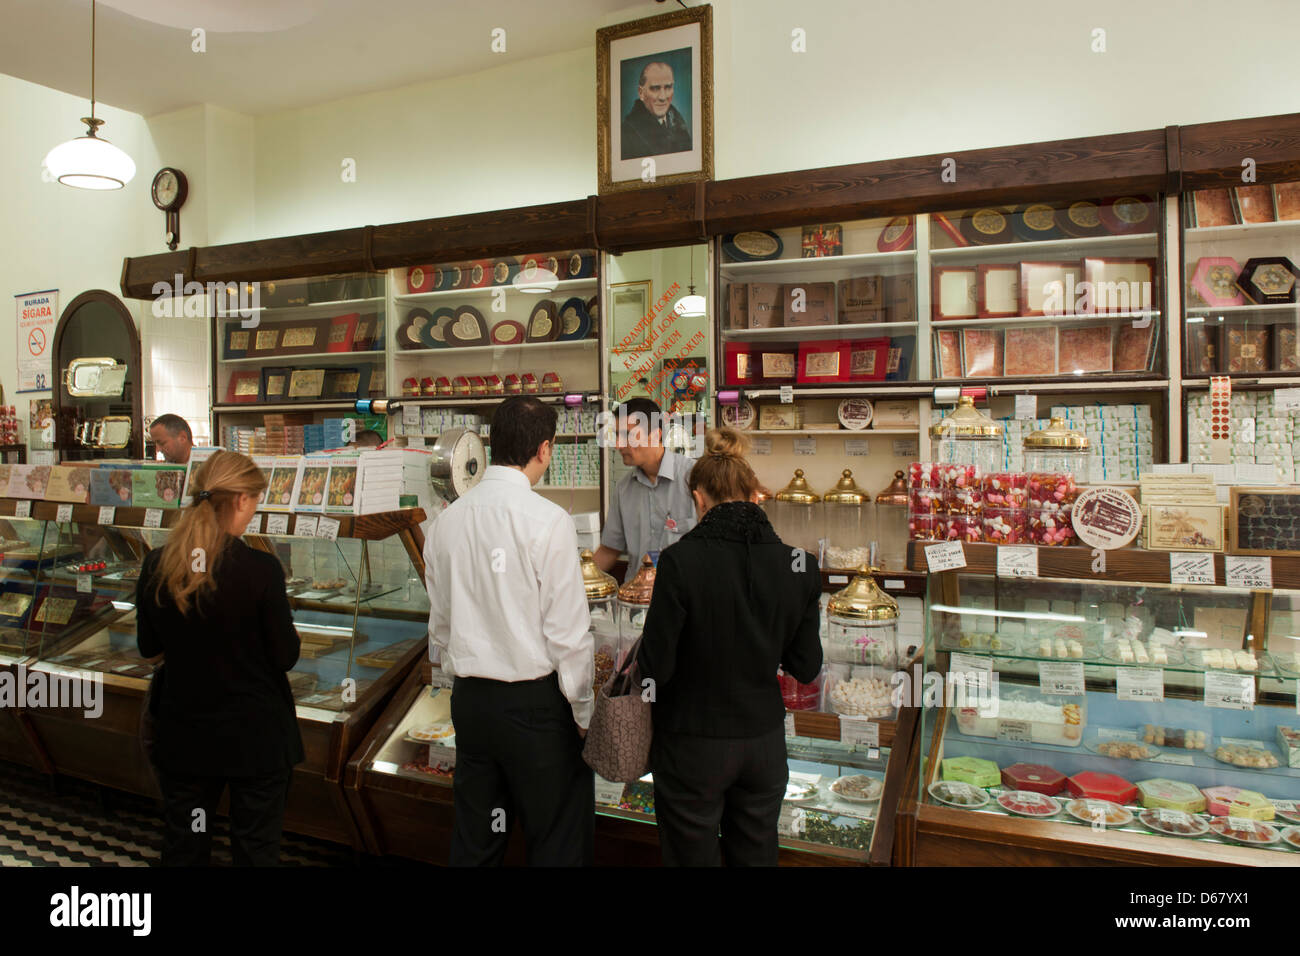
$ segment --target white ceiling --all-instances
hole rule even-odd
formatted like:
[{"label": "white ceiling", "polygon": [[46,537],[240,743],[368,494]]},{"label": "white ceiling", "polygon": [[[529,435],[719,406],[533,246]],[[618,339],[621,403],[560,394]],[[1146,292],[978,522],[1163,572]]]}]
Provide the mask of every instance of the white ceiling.
[{"label": "white ceiling", "polygon": [[[665,12],[678,5],[647,0],[100,0],[97,13],[96,98],[103,103],[149,116],[204,102],[253,115],[307,106],[354,95],[488,69],[509,59],[525,59],[594,45],[595,31],[602,25]],[[90,96],[90,0],[0,0],[0,72],[79,96]],[[492,29],[505,28],[506,53],[491,52]],[[192,29],[206,30],[206,53],[192,52]]]}]

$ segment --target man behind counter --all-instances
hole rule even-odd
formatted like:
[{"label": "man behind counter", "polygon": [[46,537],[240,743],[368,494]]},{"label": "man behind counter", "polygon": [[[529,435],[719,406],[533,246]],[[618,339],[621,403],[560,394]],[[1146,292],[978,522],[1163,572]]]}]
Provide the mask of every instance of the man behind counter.
[{"label": "man behind counter", "polygon": [[188,463],[193,445],[193,436],[191,428],[185,420],[178,415],[167,413],[157,417],[150,426],[150,436],[157,449],[169,463],[182,464]]},{"label": "man behind counter", "polygon": [[615,486],[595,562],[603,571],[610,571],[624,550],[629,555],[625,582],[634,577],[645,554],[651,551],[659,552],[673,544],[696,524],[695,509],[687,481],[695,461],[665,448],[662,442],[663,417],[659,406],[649,398],[635,397],[618,406],[616,445],[624,464],[634,468]]}]

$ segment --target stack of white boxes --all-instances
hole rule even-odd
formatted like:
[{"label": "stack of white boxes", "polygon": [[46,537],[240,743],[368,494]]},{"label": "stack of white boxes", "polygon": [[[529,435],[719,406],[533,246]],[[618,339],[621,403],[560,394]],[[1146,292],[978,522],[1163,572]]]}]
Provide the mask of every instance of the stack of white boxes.
[{"label": "stack of white boxes", "polygon": [[396,419],[396,435],[413,436],[436,436],[451,428],[466,428],[485,433],[487,419],[484,415],[460,412],[449,408],[427,407],[421,409],[421,422],[419,426],[405,424],[400,416]]},{"label": "stack of white boxes", "polygon": [[549,466],[540,483],[543,486],[567,487],[572,486],[597,486],[600,480],[599,449],[596,440],[590,439],[585,441],[557,443]]},{"label": "stack of white boxes", "polygon": [[[1298,413],[1276,410],[1272,392],[1238,392],[1232,394],[1230,404],[1230,465],[1269,465],[1275,474],[1272,481],[1278,484],[1293,484],[1300,467],[1300,442],[1294,441]],[[1211,463],[1209,394],[1202,392],[1188,396],[1188,459],[1193,465]]]},{"label": "stack of white boxes", "polygon": [[575,407],[562,407],[557,410],[557,434],[563,435],[590,434],[596,434],[596,421],[599,410],[595,405]]},{"label": "stack of white boxes", "polygon": [[[1076,482],[1083,484],[1106,482],[1135,483],[1142,474],[1150,471],[1154,458],[1152,422],[1149,405],[1121,405],[1057,406],[1051,408],[1050,416],[1064,418],[1068,427],[1081,431],[1089,438],[1092,455],[1092,470],[1090,475],[1076,475]],[[1050,419],[1020,420],[1000,419],[1003,429],[1003,451],[1000,471],[1025,472],[1023,442],[1032,432],[1049,427]],[[949,409],[931,409],[931,422],[935,423],[946,417]]]},{"label": "stack of white boxes", "polygon": [[417,506],[429,510],[432,504],[430,477],[430,453],[413,449],[362,450],[359,461],[360,515],[400,510],[402,496],[412,496]]}]

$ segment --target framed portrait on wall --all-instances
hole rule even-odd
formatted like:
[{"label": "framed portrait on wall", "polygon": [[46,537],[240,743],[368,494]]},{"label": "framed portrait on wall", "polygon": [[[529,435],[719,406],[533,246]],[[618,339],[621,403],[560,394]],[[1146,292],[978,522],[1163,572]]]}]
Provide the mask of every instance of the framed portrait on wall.
[{"label": "framed portrait on wall", "polygon": [[708,4],[597,30],[597,82],[599,190],[601,194],[657,185],[710,179],[713,174],[713,81],[711,8]]}]

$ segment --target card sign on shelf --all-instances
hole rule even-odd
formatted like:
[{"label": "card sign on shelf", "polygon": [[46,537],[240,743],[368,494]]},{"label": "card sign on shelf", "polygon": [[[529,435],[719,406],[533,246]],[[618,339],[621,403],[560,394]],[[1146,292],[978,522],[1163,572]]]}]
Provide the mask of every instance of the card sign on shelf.
[{"label": "card sign on shelf", "polygon": [[1137,741],[1137,730],[1129,730],[1103,727],[1099,727],[1096,732],[1098,740]]},{"label": "card sign on shelf", "polygon": [[56,515],[56,523],[68,523],[72,522],[73,508],[72,504],[61,504],[57,506]]},{"label": "card sign on shelf", "polygon": [[404,426],[420,428],[421,424],[421,407],[413,404],[403,405],[402,412],[402,422]]},{"label": "card sign on shelf", "polygon": [[97,523],[100,525],[113,525],[115,518],[115,506],[101,506],[99,509]]},{"label": "card sign on shelf", "polygon": [[260,513],[255,513],[247,526],[245,534],[260,534],[264,516]]},{"label": "card sign on shelf", "polygon": [[618,806],[622,801],[625,788],[625,784],[606,780],[596,773],[594,776],[595,800],[597,804],[608,806]]},{"label": "card sign on shelf", "polygon": [[92,575],[89,573],[78,573],[76,576],[76,588],[78,593],[88,594],[92,593]]},{"label": "card sign on shelf", "polygon": [[1033,394],[1026,395],[1014,395],[1014,415],[1016,420],[1032,420],[1037,418],[1037,396]]},{"label": "card sign on shelf", "polygon": [[1031,546],[997,546],[997,575],[1004,577],[1038,577],[1038,548]]},{"label": "card sign on shelf", "polygon": [[318,524],[318,516],[297,515],[295,525],[294,536],[301,537],[315,537]]},{"label": "card sign on shelf", "polygon": [[924,548],[929,573],[936,573],[964,568],[967,566],[963,547],[961,541],[954,541],[928,545]]},{"label": "card sign on shelf", "polygon": [[287,535],[289,516],[288,514],[268,514],[266,517],[266,529],[265,533],[269,535]]},{"label": "card sign on shelf", "polygon": [[1002,742],[1019,743],[1032,743],[1032,725],[1030,721],[1022,720],[997,719],[997,739]]},{"label": "card sign on shelf", "polygon": [[29,500],[18,500],[15,505],[15,518],[28,518],[31,514],[32,502]]},{"label": "card sign on shelf", "polygon": [[341,523],[336,519],[321,516],[318,520],[318,524],[315,537],[331,539],[336,541]]},{"label": "card sign on shelf", "polygon": [[919,443],[917,439],[893,439],[892,444],[893,454],[897,457],[906,457],[914,460],[919,454]]},{"label": "card sign on shelf", "polygon": [[784,404],[789,404],[793,403],[793,386],[789,385],[782,385],[779,392],[780,402]]},{"label": "card sign on shelf", "polygon": [[1064,696],[1082,696],[1084,692],[1084,672],[1082,663],[1061,663],[1039,662],[1039,679],[1041,693]]},{"label": "card sign on shelf", "polygon": [[161,528],[163,516],[163,509],[157,508],[146,508],[144,518],[144,528]]},{"label": "card sign on shelf", "polygon": [[793,713],[787,711],[784,722],[785,736],[788,738],[796,737],[795,721]]},{"label": "card sign on shelf", "polygon": [[817,444],[816,437],[797,437],[793,439],[794,453],[797,456],[815,456],[817,452]]},{"label": "card sign on shelf", "polygon": [[753,454],[758,455],[770,456],[772,454],[773,442],[771,438],[754,438],[752,448]]},{"label": "card sign on shelf", "polygon": [[1224,709],[1243,710],[1254,710],[1255,688],[1253,677],[1229,672],[1207,671],[1204,677],[1204,702],[1206,706]]},{"label": "card sign on shelf", "polygon": [[847,584],[849,580],[848,575],[829,575],[828,578],[829,583],[833,585],[838,584]]},{"label": "card sign on shelf", "polygon": [[869,441],[865,439],[846,439],[844,442],[845,454],[848,456],[869,456]]},{"label": "card sign on shelf", "polygon": [[428,762],[430,767],[445,766],[455,767],[456,762],[456,751],[454,747],[441,744],[429,744]]},{"label": "card sign on shelf", "polygon": [[1192,754],[1188,753],[1166,752],[1161,753],[1149,758],[1153,762],[1170,765],[1189,766],[1194,766],[1195,762]]},{"label": "card sign on shelf", "polygon": [[1271,557],[1225,555],[1225,586],[1255,590],[1269,590],[1273,588]]},{"label": "card sign on shelf", "polygon": [[1180,585],[1216,585],[1215,567],[1213,554],[1172,552],[1170,556],[1170,576],[1171,584]]},{"label": "card sign on shelf", "polygon": [[1274,411],[1287,413],[1300,411],[1300,388],[1291,388],[1274,389],[1273,398]]},{"label": "card sign on shelf", "polygon": [[1121,667],[1116,669],[1116,698],[1122,701],[1149,702],[1162,702],[1164,698],[1164,680],[1163,669],[1155,668]]},{"label": "card sign on shelf", "polygon": [[840,742],[846,744],[860,744],[870,747],[879,747],[879,724],[867,718],[841,717],[839,718],[840,732]]}]

